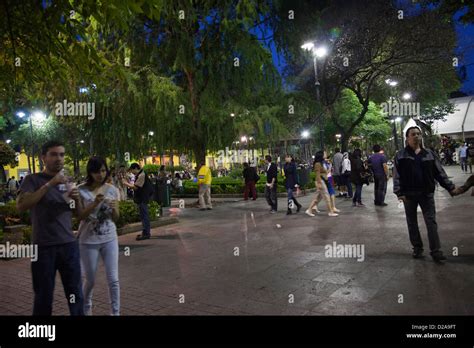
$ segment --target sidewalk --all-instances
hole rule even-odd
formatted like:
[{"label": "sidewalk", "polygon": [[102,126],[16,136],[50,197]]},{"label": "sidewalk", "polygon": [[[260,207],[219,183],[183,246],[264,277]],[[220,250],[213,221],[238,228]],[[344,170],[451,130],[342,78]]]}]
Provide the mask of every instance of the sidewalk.
[{"label": "sidewalk", "polygon": [[[373,202],[373,185],[363,187],[364,208],[352,207],[350,201],[337,198],[337,205],[342,211],[339,217],[332,218],[323,213],[311,218],[303,213],[314,194],[300,198],[304,208],[299,214],[285,216],[286,204],[284,197],[279,199],[279,212],[271,215],[264,199],[260,195],[257,201],[218,202],[212,211],[201,211],[196,208],[184,208],[179,215],[179,223],[152,230],[152,239],[139,242],[135,241],[135,234],[120,236],[120,275],[122,315],[212,315],[216,314],[341,315],[474,315],[474,242],[471,217],[474,205],[474,199],[469,193],[452,199],[442,187],[436,191],[437,218],[441,242],[449,260],[443,265],[435,264],[429,256],[425,226],[420,212],[419,217],[421,234],[425,243],[425,259],[412,260],[404,211],[399,208],[390,180],[387,197],[388,207],[374,207]],[[31,315],[33,297],[29,260],[0,261],[0,315]],[[365,247],[365,261],[359,262],[353,258],[328,258],[325,254],[325,245],[340,244],[359,244]],[[109,309],[105,273],[101,262],[98,270],[94,296],[94,315],[108,315]],[[54,315],[69,315],[59,276],[56,285]],[[459,167],[446,167],[447,172],[458,186],[469,177],[461,173]],[[124,256],[125,248],[130,248],[130,256]],[[454,248],[458,248],[459,256],[452,256]],[[326,206],[322,203],[319,210],[324,211]]]}]

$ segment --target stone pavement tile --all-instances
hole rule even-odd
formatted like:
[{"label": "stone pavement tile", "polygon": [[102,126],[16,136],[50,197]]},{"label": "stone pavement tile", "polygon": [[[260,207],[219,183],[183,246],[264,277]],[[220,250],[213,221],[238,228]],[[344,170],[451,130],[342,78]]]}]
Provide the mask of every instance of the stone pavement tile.
[{"label": "stone pavement tile", "polygon": [[359,312],[354,313],[358,315],[417,315],[421,314],[417,307],[417,302],[416,298],[404,295],[403,298],[403,303],[400,303],[400,292],[394,290],[382,289],[375,294],[370,300],[360,306]]},{"label": "stone pavement tile", "polygon": [[354,259],[353,262],[347,263],[346,262],[337,264],[330,270],[336,272],[359,273],[365,271],[368,266],[367,263],[363,262],[359,262]]},{"label": "stone pavement tile", "polygon": [[333,293],[343,285],[329,282],[317,281],[305,281],[300,283],[299,284],[299,289],[294,292],[295,296],[298,294],[312,294],[323,298],[327,297]]},{"label": "stone pavement tile", "polygon": [[325,272],[313,279],[315,281],[328,282],[336,284],[345,284],[354,277],[353,276],[353,275],[349,273],[338,272],[328,271],[330,272]]},{"label": "stone pavement tile", "polygon": [[377,291],[379,290],[365,287],[359,287],[350,285],[346,286],[340,288],[329,296],[332,298],[336,298],[354,301],[366,302],[377,293]]},{"label": "stone pavement tile", "polygon": [[320,313],[324,315],[355,315],[359,309],[362,303],[358,301],[352,301],[340,298],[330,298],[330,299],[323,301],[311,309],[311,312]]},{"label": "stone pavement tile", "polygon": [[397,274],[399,270],[395,268],[378,266],[374,265],[375,266],[367,266],[364,272],[355,275],[353,280],[349,281],[352,286],[357,286],[373,288],[380,288],[387,284],[389,280]]},{"label": "stone pavement tile", "polygon": [[308,293],[298,293],[294,294],[294,303],[290,305],[292,306],[305,309],[305,310],[309,311],[317,305],[326,300],[327,300],[327,297],[325,297]]},{"label": "stone pavement tile", "polygon": [[318,276],[326,271],[333,270],[336,265],[332,263],[326,262],[317,262],[319,263],[314,263],[310,266],[306,264],[288,273],[287,276],[289,279],[304,280],[311,280]]}]

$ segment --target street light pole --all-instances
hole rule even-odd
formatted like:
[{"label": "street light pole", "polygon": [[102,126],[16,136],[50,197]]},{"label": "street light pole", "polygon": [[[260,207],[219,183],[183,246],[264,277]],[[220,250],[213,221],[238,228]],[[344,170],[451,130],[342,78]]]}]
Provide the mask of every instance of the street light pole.
[{"label": "street light pole", "polygon": [[35,146],[33,136],[32,116],[31,114],[30,114],[29,116],[30,132],[32,147],[32,160],[33,174],[37,173],[36,172],[35,155]]}]

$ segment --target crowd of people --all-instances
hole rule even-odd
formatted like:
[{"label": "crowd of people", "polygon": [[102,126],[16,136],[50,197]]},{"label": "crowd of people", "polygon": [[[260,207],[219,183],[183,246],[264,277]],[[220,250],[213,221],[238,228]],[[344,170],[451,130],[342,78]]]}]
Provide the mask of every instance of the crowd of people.
[{"label": "crowd of people", "polygon": [[[132,191],[134,201],[137,205],[142,223],[142,233],[135,238],[139,241],[149,239],[151,235],[148,205],[153,193],[153,180],[169,183],[173,179],[177,188],[182,187],[182,178],[179,173],[172,179],[162,167],[156,178],[148,176],[138,163],[132,163],[128,169],[124,165],[110,171],[104,158],[91,157],[87,164],[87,174],[84,181],[77,186],[64,172],[65,147],[61,142],[51,141],[43,145],[40,156],[45,168],[42,172],[28,175],[17,185],[15,178],[11,177],[11,187],[15,189],[17,210],[22,211],[30,210],[33,229],[33,243],[38,246],[38,261],[31,266],[34,292],[33,315],[51,315],[56,271],[60,273],[71,315],[92,315],[93,292],[99,259],[103,261],[108,284],[111,315],[120,315],[120,288],[118,266],[118,243],[116,222],[120,215],[118,203],[128,196],[128,191]],[[449,179],[436,152],[422,147],[422,134],[418,127],[410,127],[406,132],[407,146],[395,155],[393,171],[393,192],[404,206],[409,238],[413,248],[412,256],[417,259],[423,257],[424,250],[417,219],[417,207],[421,208],[428,232],[430,254],[435,262],[445,261],[437,229],[434,193],[436,181],[453,196],[461,195],[474,185],[474,174],[458,189]],[[374,182],[374,204],[382,208],[386,206],[385,199],[390,172],[383,149],[378,145],[373,145],[373,154],[363,161],[361,149],[355,149],[351,154],[337,150],[330,159],[325,151],[319,151],[315,154],[312,169],[315,174],[316,191],[305,213],[313,218],[319,212],[318,205],[324,199],[329,217],[337,217],[341,211],[336,207],[336,196],[350,198],[354,207],[363,208],[362,189],[370,180]],[[303,205],[298,201],[300,182],[294,157],[288,154],[280,171],[270,155],[265,156],[264,172],[266,176],[264,196],[272,214],[278,211],[277,179],[279,175],[284,174],[287,199],[286,214],[299,213]],[[196,180],[199,186],[199,205],[201,210],[212,210],[211,191],[212,171],[205,163],[201,163]],[[244,199],[257,199],[255,184],[260,178],[256,169],[246,164],[242,172],[245,182]],[[77,234],[73,233],[72,222],[73,214],[80,222]]]}]

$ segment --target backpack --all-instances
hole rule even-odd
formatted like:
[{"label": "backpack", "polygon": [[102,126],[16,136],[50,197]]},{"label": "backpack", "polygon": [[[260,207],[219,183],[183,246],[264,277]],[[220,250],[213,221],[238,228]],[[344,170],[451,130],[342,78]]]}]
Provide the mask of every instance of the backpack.
[{"label": "backpack", "polygon": [[470,147],[469,149],[468,147],[468,153],[469,157],[474,158],[474,147]]}]

